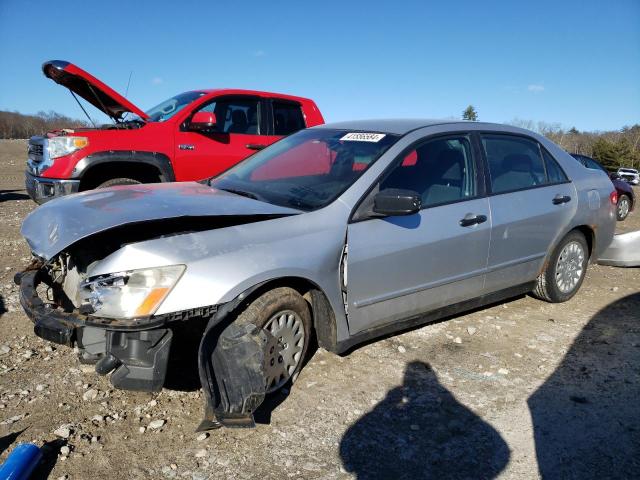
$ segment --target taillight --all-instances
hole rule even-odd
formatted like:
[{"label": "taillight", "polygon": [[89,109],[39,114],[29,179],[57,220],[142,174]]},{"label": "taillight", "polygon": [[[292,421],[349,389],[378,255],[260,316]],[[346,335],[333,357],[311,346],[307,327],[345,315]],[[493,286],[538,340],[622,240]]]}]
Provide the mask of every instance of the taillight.
[{"label": "taillight", "polygon": [[618,197],[618,192],[615,190],[610,193],[610,200],[613,205],[617,205]]}]

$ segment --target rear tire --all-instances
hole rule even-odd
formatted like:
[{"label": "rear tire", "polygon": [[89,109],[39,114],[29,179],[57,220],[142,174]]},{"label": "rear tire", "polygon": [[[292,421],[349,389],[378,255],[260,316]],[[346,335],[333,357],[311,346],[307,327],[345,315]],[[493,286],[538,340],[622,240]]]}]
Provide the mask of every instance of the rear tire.
[{"label": "rear tire", "polygon": [[622,221],[626,219],[630,211],[631,203],[630,198],[624,194],[619,197],[617,204],[616,211],[616,216],[618,221]]},{"label": "rear tire", "polygon": [[560,303],[571,299],[578,291],[585,277],[589,258],[588,246],[584,235],[578,231],[573,231],[566,235],[553,251],[544,270],[537,279],[537,284],[531,294],[537,298],[552,303]]},{"label": "rear tire", "polygon": [[264,293],[250,304],[241,312],[235,321],[241,324],[251,323],[275,336],[278,341],[278,350],[273,352],[265,352],[266,394],[277,391],[288,383],[294,381],[302,368],[310,344],[312,323],[310,308],[305,299],[294,289],[287,287],[279,287]]},{"label": "rear tire", "polygon": [[95,188],[99,189],[106,188],[114,186],[127,185],[135,185],[143,183],[131,178],[126,178],[116,178],[108,180],[100,184]]}]

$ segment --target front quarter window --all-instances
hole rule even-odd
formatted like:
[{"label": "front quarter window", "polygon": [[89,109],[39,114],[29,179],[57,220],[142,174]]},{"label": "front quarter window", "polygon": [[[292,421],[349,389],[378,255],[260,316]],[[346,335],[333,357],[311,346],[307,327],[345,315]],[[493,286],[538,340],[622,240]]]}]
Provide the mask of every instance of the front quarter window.
[{"label": "front quarter window", "polygon": [[355,182],[399,137],[395,135],[373,132],[360,132],[323,128],[300,131],[255,154],[211,181],[213,187],[271,203],[309,211],[324,207],[333,201]]}]

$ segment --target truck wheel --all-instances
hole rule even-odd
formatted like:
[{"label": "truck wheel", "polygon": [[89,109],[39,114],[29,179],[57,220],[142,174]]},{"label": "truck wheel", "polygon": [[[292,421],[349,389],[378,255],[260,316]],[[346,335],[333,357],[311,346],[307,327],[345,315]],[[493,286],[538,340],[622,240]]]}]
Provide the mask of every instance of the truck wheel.
[{"label": "truck wheel", "polygon": [[626,219],[629,213],[631,204],[629,197],[624,194],[619,197],[617,204],[616,214],[618,221],[622,221]]},{"label": "truck wheel", "polygon": [[250,304],[235,320],[239,323],[251,323],[267,331],[278,340],[278,348],[265,353],[264,369],[265,373],[266,393],[272,393],[283,387],[287,382],[295,380],[301,369],[309,346],[311,334],[311,315],[309,306],[302,296],[292,288],[284,287],[279,287],[264,293]]},{"label": "truck wheel", "polygon": [[116,179],[111,179],[100,184],[95,188],[99,188],[98,189],[121,185],[132,185],[139,184],[143,183],[135,179],[127,178],[114,178]]},{"label": "truck wheel", "polygon": [[572,231],[562,240],[552,253],[544,270],[537,279],[537,284],[532,293],[537,298],[553,303],[560,303],[571,299],[578,291],[585,277],[589,257],[587,241],[580,231]]}]

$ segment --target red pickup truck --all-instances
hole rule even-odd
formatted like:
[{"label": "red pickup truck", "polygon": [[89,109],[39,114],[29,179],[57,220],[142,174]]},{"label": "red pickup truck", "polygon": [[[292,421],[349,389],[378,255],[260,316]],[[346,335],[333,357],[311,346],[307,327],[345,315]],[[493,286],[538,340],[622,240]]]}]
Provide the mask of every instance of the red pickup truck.
[{"label": "red pickup truck", "polygon": [[79,96],[109,116],[114,123],[93,128],[55,131],[29,139],[25,184],[29,195],[39,204],[59,196],[86,190],[116,185],[197,180],[213,176],[281,138],[301,129],[324,123],[321,113],[312,100],[295,96],[239,89],[194,90],[177,95],[145,112],[92,75],[69,62],[55,60],[44,63],[42,68],[46,77],[69,89],[83,109]]}]

